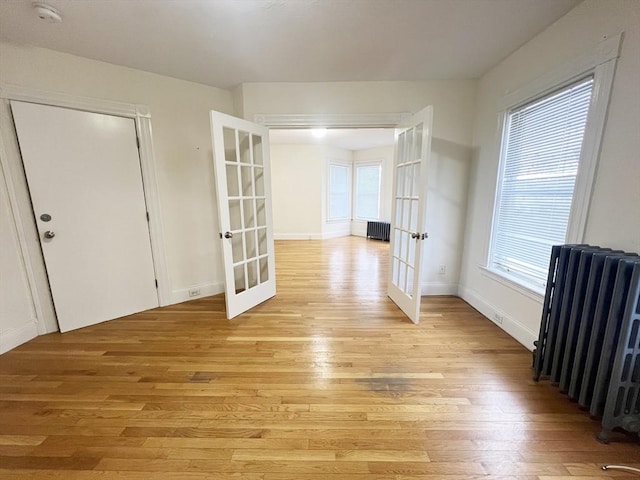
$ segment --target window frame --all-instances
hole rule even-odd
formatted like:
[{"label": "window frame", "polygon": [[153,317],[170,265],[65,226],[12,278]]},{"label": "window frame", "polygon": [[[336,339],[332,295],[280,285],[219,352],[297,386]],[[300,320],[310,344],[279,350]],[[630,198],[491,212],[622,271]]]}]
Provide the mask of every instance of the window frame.
[{"label": "window frame", "polygon": [[505,165],[505,154],[508,129],[508,119],[510,112],[564,88],[588,76],[593,76],[594,83],[581,152],[565,239],[565,243],[579,243],[583,240],[606,118],[616,64],[622,38],[621,34],[602,41],[594,50],[583,55],[544,75],[527,85],[503,97],[498,103],[499,119],[496,140],[496,151],[499,157],[491,219],[485,251],[485,264],[480,266],[481,271],[504,285],[542,302],[545,287],[530,283],[501,269],[494,268],[491,261],[498,213],[498,208]]},{"label": "window frame", "polygon": [[[327,171],[327,198],[326,202],[327,206],[326,219],[327,223],[346,222],[350,222],[352,219],[352,207],[353,203],[352,199],[353,193],[353,167],[351,162],[330,159],[328,162]],[[347,168],[347,202],[346,217],[336,218],[331,218],[331,211],[332,179],[331,170],[333,166]]]},{"label": "window frame", "polygon": [[[381,217],[382,177],[382,172],[383,160],[368,160],[354,163],[353,186],[353,206],[352,219],[356,221],[360,221],[364,222],[369,221],[379,221]],[[377,216],[368,218],[358,216],[358,169],[361,167],[371,167],[373,166],[377,166],[379,170],[378,187],[378,195]]]}]

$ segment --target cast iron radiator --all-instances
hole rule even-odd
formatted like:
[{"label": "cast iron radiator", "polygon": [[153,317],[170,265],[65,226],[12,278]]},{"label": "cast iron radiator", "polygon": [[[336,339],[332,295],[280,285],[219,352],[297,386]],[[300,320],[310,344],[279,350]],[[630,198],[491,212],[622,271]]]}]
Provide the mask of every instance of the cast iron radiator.
[{"label": "cast iron radiator", "polygon": [[583,408],[588,409],[591,415],[602,419],[602,430],[597,439],[607,443],[611,433],[616,428],[640,434],[640,257],[636,254],[587,245],[564,245],[552,247],[551,257],[539,336],[534,353],[534,381],[546,377]]},{"label": "cast iron radiator", "polygon": [[383,222],[367,221],[367,232],[366,236],[369,238],[382,240],[385,241],[390,241],[390,223]]}]

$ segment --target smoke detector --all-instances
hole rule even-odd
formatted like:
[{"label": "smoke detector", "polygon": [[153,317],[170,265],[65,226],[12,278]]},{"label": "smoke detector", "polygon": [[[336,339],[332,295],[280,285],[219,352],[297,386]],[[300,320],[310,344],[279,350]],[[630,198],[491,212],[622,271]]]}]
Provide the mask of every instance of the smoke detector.
[{"label": "smoke detector", "polygon": [[62,23],[62,17],[58,11],[54,8],[46,3],[40,2],[36,2],[32,4],[35,11],[39,18],[46,21],[50,23]]}]

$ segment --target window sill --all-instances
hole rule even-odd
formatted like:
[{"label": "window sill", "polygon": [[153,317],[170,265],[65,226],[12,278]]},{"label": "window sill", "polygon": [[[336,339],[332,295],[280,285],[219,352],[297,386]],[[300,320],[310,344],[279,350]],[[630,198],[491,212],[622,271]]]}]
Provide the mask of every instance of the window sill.
[{"label": "window sill", "polygon": [[485,266],[480,265],[479,267],[481,274],[521,294],[522,294],[535,301],[542,304],[544,300],[544,292],[539,291],[521,283],[521,282],[500,272],[492,270]]}]

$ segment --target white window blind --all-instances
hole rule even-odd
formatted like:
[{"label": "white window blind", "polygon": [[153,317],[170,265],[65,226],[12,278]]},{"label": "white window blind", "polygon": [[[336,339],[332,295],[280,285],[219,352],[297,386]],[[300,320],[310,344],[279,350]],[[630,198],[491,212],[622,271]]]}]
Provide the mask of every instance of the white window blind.
[{"label": "white window blind", "polygon": [[358,165],[356,168],[356,213],[355,218],[363,220],[379,220],[380,180],[381,167],[378,163],[377,165]]},{"label": "white window blind", "polygon": [[511,110],[507,116],[502,152],[501,173],[496,205],[489,262],[490,269],[501,271],[539,290],[545,285],[552,245],[565,243],[567,228],[571,212],[574,188],[580,160],[583,140],[593,89],[593,77],[588,77],[541,98]]},{"label": "white window blind", "polygon": [[342,220],[350,218],[350,201],[349,178],[350,167],[337,164],[330,164],[329,169],[329,209],[328,220]]}]

